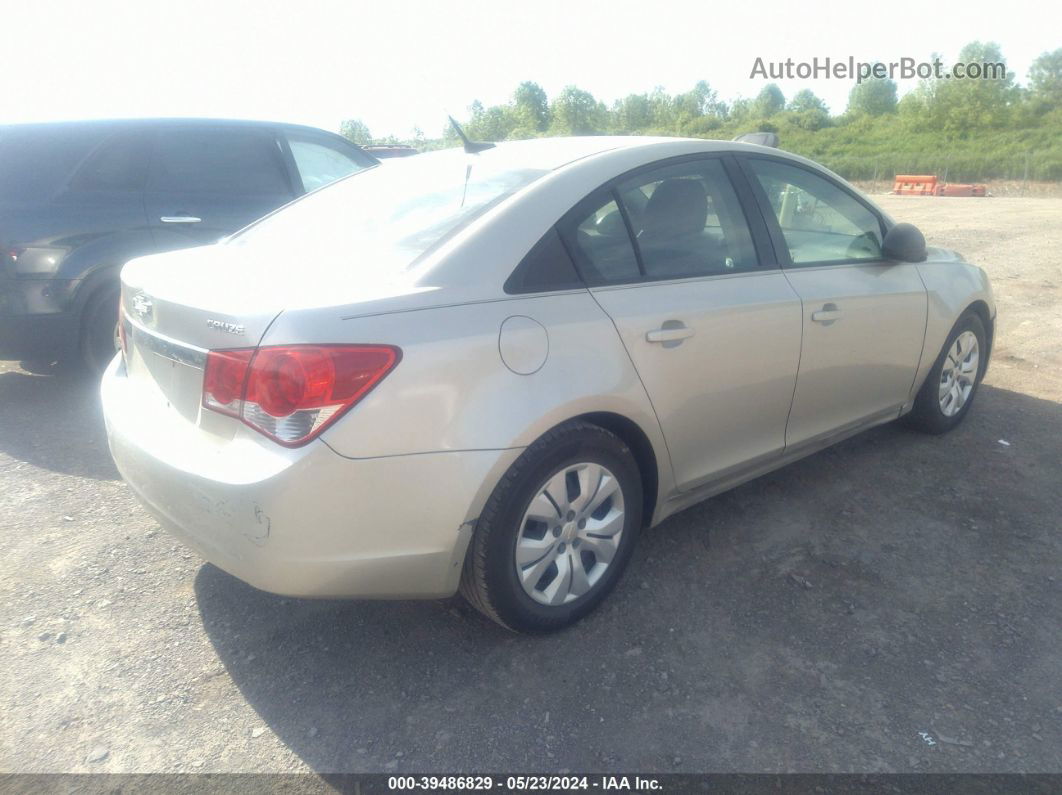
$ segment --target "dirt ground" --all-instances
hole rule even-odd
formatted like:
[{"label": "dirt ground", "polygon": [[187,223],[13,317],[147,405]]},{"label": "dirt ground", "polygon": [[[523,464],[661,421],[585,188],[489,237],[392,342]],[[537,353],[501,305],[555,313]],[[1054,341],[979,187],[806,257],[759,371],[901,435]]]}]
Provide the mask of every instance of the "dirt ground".
[{"label": "dirt ground", "polygon": [[437,602],[306,602],[259,593],[198,559],[160,531],[118,478],[107,451],[95,387],[90,381],[0,364],[0,704],[0,770],[25,772],[552,771],[1062,771],[1062,199],[883,198],[887,211],[922,228],[930,242],[956,248],[992,274],[999,303],[997,349],[983,389],[965,424],[947,437],[929,438],[888,425],[683,512],[643,538],[622,584],[599,612],[570,631],[543,638],[518,637],[486,621],[457,599]]}]

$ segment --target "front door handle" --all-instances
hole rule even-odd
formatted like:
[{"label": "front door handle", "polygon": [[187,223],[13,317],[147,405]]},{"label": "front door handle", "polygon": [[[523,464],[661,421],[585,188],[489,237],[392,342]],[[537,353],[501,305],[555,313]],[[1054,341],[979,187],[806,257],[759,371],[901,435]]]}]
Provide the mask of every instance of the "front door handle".
[{"label": "front door handle", "polygon": [[201,223],[201,218],[185,214],[181,215],[171,216],[163,216],[159,219],[162,223],[179,224]]},{"label": "front door handle", "polygon": [[821,323],[825,325],[831,324],[842,317],[842,313],[834,303],[827,303],[819,310],[812,313],[811,318],[813,322]]},{"label": "front door handle", "polygon": [[660,343],[664,344],[671,343],[677,344],[683,340],[694,335],[694,329],[681,325],[672,326],[666,325],[659,329],[648,331],[645,336],[647,341],[651,343]]}]

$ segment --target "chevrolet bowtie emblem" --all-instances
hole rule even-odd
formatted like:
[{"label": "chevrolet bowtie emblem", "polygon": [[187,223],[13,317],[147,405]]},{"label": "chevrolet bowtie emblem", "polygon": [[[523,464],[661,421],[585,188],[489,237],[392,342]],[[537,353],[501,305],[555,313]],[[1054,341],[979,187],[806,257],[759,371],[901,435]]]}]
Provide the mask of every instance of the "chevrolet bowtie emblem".
[{"label": "chevrolet bowtie emblem", "polygon": [[145,322],[150,320],[153,314],[153,303],[149,297],[142,293],[137,293],[132,300],[132,309],[140,320]]}]

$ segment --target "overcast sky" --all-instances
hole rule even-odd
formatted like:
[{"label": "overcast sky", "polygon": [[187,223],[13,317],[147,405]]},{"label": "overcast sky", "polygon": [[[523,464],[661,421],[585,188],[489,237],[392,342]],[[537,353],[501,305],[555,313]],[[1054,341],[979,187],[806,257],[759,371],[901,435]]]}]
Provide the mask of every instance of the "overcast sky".
[{"label": "overcast sky", "polygon": [[[461,117],[475,98],[488,105],[506,101],[521,80],[536,80],[550,96],[572,83],[607,101],[662,85],[669,92],[684,91],[705,78],[724,100],[754,96],[767,81],[749,78],[756,56],[769,60],[824,58],[893,61],[905,56],[926,60],[936,51],[952,62],[963,44],[976,39],[996,41],[1022,84],[1033,58],[1062,44],[1049,3],[1023,0],[946,2],[768,2],[764,0],[677,2],[588,2],[444,0],[358,3],[347,0],[228,2],[221,0],[85,0],[75,2],[0,0],[4,33],[0,56],[0,122],[109,117],[184,116],[257,118],[304,123],[335,130],[343,118],[362,118],[375,136],[408,136],[416,125],[432,138],[442,131],[447,111]],[[781,81],[786,96],[810,87],[837,112],[843,110],[852,82],[837,80]]]}]

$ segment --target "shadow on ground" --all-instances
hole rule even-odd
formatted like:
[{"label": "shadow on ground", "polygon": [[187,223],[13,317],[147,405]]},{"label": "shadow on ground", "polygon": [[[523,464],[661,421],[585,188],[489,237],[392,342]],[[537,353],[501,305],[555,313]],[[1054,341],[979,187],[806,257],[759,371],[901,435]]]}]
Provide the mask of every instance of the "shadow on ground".
[{"label": "shadow on ground", "polygon": [[16,460],[59,473],[105,480],[116,479],[118,474],[109,453],[100,403],[98,378],[76,370],[24,363],[22,370],[0,371],[0,452]]},{"label": "shadow on ground", "polygon": [[1062,655],[1062,548],[1058,532],[1062,405],[986,386],[966,424],[946,437],[925,437],[894,426],[879,428],[677,515],[643,537],[623,581],[601,610],[573,629],[548,637],[515,636],[483,619],[458,599],[439,602],[320,602],[286,599],[256,591],[208,564],[200,569],[194,585],[205,629],[236,685],[272,731],[312,768],[320,772],[502,770],[808,771],[1062,771],[1057,661]]}]

